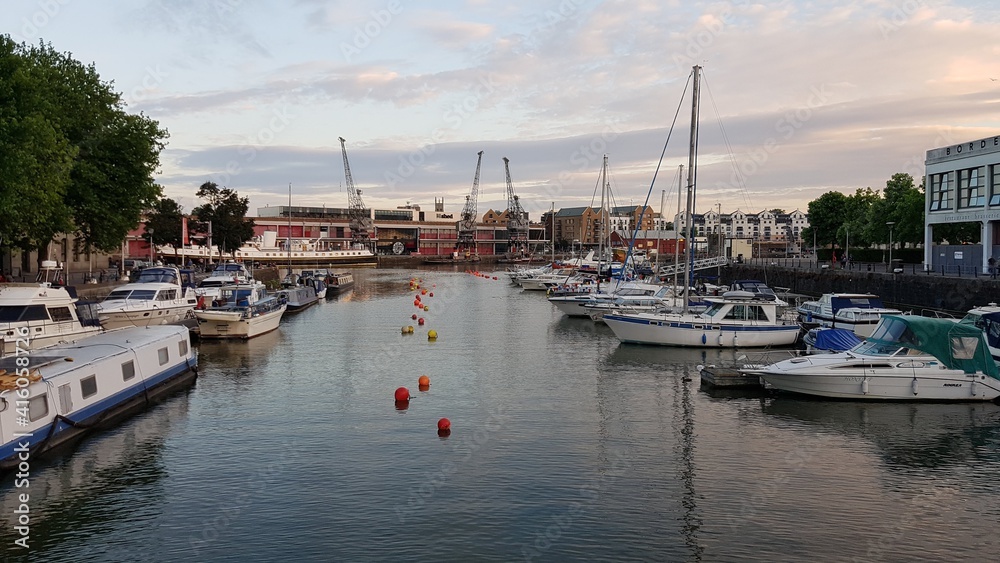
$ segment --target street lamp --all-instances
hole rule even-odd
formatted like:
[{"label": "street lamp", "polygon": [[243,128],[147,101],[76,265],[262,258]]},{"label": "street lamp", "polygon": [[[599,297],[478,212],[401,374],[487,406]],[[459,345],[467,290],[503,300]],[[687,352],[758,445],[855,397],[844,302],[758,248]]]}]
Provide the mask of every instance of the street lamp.
[{"label": "street lamp", "polygon": [[149,228],[150,244],[150,263],[151,265],[155,264],[154,255],[155,257],[155,248],[153,240],[154,230],[153,228]]},{"label": "street lamp", "polygon": [[891,221],[885,223],[889,228],[889,239],[888,260],[890,271],[892,268],[892,239],[893,227],[895,223]]}]

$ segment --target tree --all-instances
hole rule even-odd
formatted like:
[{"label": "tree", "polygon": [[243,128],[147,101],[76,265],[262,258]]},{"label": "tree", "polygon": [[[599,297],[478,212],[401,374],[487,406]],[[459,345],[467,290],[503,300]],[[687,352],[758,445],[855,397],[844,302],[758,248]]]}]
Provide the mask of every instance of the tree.
[{"label": "tree", "polygon": [[87,66],[41,42],[37,47],[14,43],[8,36],[0,36],[0,155],[0,236],[27,251],[33,247],[43,249],[57,233],[77,232],[85,246],[107,251],[117,250],[129,231],[139,223],[142,212],[151,207],[160,195],[160,188],[152,180],[167,133],[146,116],[127,114],[121,96],[102,80],[93,65]]},{"label": "tree", "polygon": [[808,241],[815,236],[816,243],[821,246],[832,244],[837,241],[837,234],[847,215],[849,205],[848,196],[836,191],[831,191],[822,195],[808,204],[808,210],[810,227],[803,232],[803,239]]},{"label": "tree", "polygon": [[775,208],[768,211],[774,215],[785,215],[786,213],[787,212],[783,209],[779,208]]},{"label": "tree", "polygon": [[177,248],[183,246],[183,210],[177,202],[169,198],[162,198],[155,203],[152,210],[147,215],[145,223],[144,236],[151,244],[170,245],[174,248],[175,259],[177,255]]},{"label": "tree", "polygon": [[235,251],[243,244],[254,236],[254,222],[246,217],[249,207],[249,197],[240,197],[236,191],[228,188],[220,188],[216,183],[208,181],[202,184],[196,193],[197,197],[208,201],[191,212],[201,221],[211,222],[212,241],[220,248],[223,253],[230,252],[235,256]]}]

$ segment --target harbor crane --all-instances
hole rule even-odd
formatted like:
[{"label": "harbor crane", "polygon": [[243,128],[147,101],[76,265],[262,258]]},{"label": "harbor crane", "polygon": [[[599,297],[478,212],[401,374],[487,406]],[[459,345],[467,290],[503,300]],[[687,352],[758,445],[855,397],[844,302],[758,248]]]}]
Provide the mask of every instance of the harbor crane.
[{"label": "harbor crane", "polygon": [[457,249],[459,252],[476,253],[477,246],[476,239],[478,220],[477,211],[477,201],[480,178],[480,173],[483,151],[479,151],[477,165],[474,179],[470,195],[466,195],[466,202],[461,214],[461,218],[457,225]]},{"label": "harbor crane", "polygon": [[339,140],[342,146],[343,160],[348,193],[349,211],[349,226],[352,238],[352,248],[366,248],[371,249],[371,238],[373,227],[373,221],[362,199],[362,190],[355,188],[349,165],[345,139],[341,136]]},{"label": "harbor crane", "polygon": [[527,249],[528,233],[528,218],[521,205],[513,187],[509,169],[509,158],[503,157],[505,171],[508,202],[508,221],[507,225],[509,246],[508,244],[508,251],[516,254],[521,254],[525,253]]}]

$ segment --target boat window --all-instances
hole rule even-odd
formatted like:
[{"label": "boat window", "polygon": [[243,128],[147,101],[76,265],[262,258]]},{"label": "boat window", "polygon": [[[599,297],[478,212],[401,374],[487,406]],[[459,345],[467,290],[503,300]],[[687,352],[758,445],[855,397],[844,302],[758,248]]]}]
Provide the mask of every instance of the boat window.
[{"label": "boat window", "polygon": [[114,290],[106,297],[105,301],[111,300],[122,299],[127,299],[130,294],[133,291],[125,289],[127,290]]},{"label": "boat window", "polygon": [[185,340],[181,340],[178,347],[179,349],[179,356],[183,358],[187,356],[188,352],[188,342]]},{"label": "boat window", "polygon": [[206,279],[201,282],[198,285],[199,288],[203,288],[220,287],[224,285],[230,281],[228,280],[212,280]]},{"label": "boat window", "polygon": [[129,360],[121,365],[123,381],[127,381],[131,379],[135,376],[135,368],[133,360]]},{"label": "boat window", "polygon": [[69,307],[53,307],[48,310],[50,316],[53,321],[58,322],[72,321],[73,317],[71,311]]},{"label": "boat window", "polygon": [[171,289],[167,290],[160,291],[157,295],[157,301],[171,301],[176,299],[176,289]]},{"label": "boat window", "polygon": [[747,307],[743,305],[733,305],[729,312],[725,315],[724,319],[740,320],[744,320],[747,316]]},{"label": "boat window", "polygon": [[978,347],[979,337],[950,337],[952,356],[956,359],[965,360],[974,358]]},{"label": "boat window", "polygon": [[154,269],[147,269],[142,271],[136,281],[136,283],[178,283],[176,271],[169,269],[152,268]]},{"label": "boat window", "polygon": [[168,348],[164,347],[159,349],[158,352],[159,361],[159,365],[165,365],[169,360],[169,353]]},{"label": "boat window", "polygon": [[711,317],[717,315],[724,305],[723,303],[713,303],[707,310],[702,313],[702,316],[707,317]]},{"label": "boat window", "polygon": [[49,409],[47,401],[47,393],[43,393],[29,399],[29,420],[32,422],[39,420],[45,417],[49,414]]},{"label": "boat window", "polygon": [[15,305],[13,306],[0,306],[0,322],[12,322],[43,321],[50,320],[45,305],[29,305],[27,306]]},{"label": "boat window", "polygon": [[80,380],[82,396],[86,399],[96,394],[97,392],[97,388],[96,375],[91,375]]},{"label": "boat window", "polygon": [[129,297],[130,300],[144,300],[146,301],[154,299],[156,292],[155,290],[134,290]]}]

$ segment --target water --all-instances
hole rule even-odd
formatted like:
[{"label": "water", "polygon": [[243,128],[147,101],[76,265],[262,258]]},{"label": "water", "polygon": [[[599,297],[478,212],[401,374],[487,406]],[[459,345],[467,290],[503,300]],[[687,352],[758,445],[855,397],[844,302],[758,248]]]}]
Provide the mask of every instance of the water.
[{"label": "water", "polygon": [[[749,393],[712,394],[700,389],[696,364],[723,361],[731,352],[621,346],[608,328],[561,316],[540,294],[522,292],[505,283],[448,270],[361,270],[355,291],[284,320],[279,331],[248,342],[200,343],[200,376],[194,388],[112,430],[89,438],[71,455],[31,467],[31,561],[270,561],[287,559],[325,561],[709,561],[994,560],[1000,544],[1000,408],[995,405],[891,404],[816,401]],[[2,486],[0,541],[12,559],[25,555],[12,544],[17,489],[8,475]],[[425,297],[427,326],[416,324],[410,276],[421,276],[434,297]],[[406,385],[414,396],[407,410],[394,409],[393,390]],[[438,437],[435,423],[443,416],[452,420],[452,436]],[[417,392],[416,379],[424,373],[432,379],[429,392]],[[417,334],[402,336],[403,325],[414,325]],[[435,343],[425,338],[431,327],[440,333]]]}]

